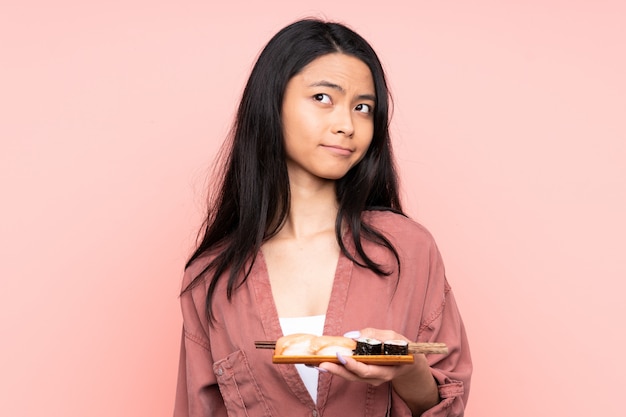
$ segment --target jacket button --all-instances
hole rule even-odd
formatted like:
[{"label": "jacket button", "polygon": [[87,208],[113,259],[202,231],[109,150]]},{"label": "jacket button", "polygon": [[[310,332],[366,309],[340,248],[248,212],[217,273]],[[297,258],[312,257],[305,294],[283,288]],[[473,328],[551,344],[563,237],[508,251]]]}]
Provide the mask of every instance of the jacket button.
[{"label": "jacket button", "polygon": [[314,417],[318,417],[318,412],[317,410],[313,410],[312,412],[312,416]]},{"label": "jacket button", "polygon": [[217,369],[217,372],[216,372],[218,376],[222,376],[224,372],[223,370],[224,369],[220,367],[220,368]]}]

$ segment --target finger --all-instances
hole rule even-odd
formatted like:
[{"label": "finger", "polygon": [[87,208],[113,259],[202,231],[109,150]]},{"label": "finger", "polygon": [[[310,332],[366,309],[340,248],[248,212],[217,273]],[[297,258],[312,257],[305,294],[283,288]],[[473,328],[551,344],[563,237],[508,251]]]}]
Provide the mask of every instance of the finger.
[{"label": "finger", "polygon": [[324,373],[329,372],[329,371],[325,369],[315,365],[309,364],[305,364],[306,367],[310,368],[315,369],[320,372]]},{"label": "finger", "polygon": [[365,328],[360,331],[361,337],[374,338],[383,341],[387,340],[400,339],[410,341],[406,337],[394,331],[390,330],[385,330],[373,328]]},{"label": "finger", "polygon": [[376,367],[371,366],[356,360],[351,357],[345,357],[338,353],[337,352],[337,357],[339,361],[343,366],[346,369],[360,378],[365,379],[375,378],[379,377],[374,373]]},{"label": "finger", "polygon": [[361,333],[359,330],[355,330],[353,331],[345,332],[343,336],[349,338],[353,339],[357,339],[361,337]]},{"label": "finger", "polygon": [[351,372],[343,366],[332,363],[324,363],[323,367],[327,372],[344,379],[349,381],[356,382],[364,382],[372,385],[377,386],[385,382],[385,379],[377,378],[363,378]]},{"label": "finger", "polygon": [[338,354],[337,357],[343,365],[343,368],[351,374],[346,378],[353,379],[352,376],[355,376],[359,380],[374,385],[378,385],[384,382],[392,380],[398,368],[394,366],[384,366],[370,365],[356,360],[351,357],[344,357]]},{"label": "finger", "polygon": [[357,361],[350,357],[343,356],[338,353],[337,358],[339,363],[325,362],[318,365],[319,368],[352,381],[361,381],[370,382],[370,380],[379,380],[378,376],[374,369],[369,369],[370,366]]},{"label": "finger", "polygon": [[318,367],[322,372],[326,372],[343,378],[350,381],[362,381],[362,379],[345,368],[343,365],[329,362],[322,362]]}]

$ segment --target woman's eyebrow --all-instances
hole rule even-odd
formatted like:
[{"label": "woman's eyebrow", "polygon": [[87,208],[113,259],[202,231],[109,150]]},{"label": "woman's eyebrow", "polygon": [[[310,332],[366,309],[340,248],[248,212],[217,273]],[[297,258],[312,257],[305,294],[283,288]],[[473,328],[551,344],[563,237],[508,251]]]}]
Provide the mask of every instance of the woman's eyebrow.
[{"label": "woman's eyebrow", "polygon": [[[339,85],[335,83],[326,80],[322,80],[309,84],[309,87],[325,87],[333,89],[345,94],[345,89]],[[357,96],[357,99],[362,100],[367,100],[376,101],[376,96],[373,94],[362,94]]]}]

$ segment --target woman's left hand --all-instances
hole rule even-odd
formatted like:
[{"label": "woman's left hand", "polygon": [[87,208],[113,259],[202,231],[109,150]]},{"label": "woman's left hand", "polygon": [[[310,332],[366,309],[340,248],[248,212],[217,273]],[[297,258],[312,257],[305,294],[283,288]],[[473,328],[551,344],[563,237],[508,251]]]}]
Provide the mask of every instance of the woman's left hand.
[{"label": "woman's left hand", "polygon": [[[399,377],[412,372],[416,372],[415,366],[399,365],[371,365],[360,362],[350,357],[337,356],[341,364],[327,363],[323,363],[318,366],[320,368],[351,381],[362,381],[377,386],[385,382],[392,381]],[[390,330],[382,330],[371,328],[368,328],[345,335],[349,337],[353,334],[357,337],[364,337],[377,339],[382,341],[387,340],[397,339],[409,341],[406,337]],[[420,358],[425,360],[424,355],[415,355],[415,363],[421,362]]]},{"label": "woman's left hand", "polygon": [[[393,365],[373,365],[362,363],[350,357],[337,356],[341,364],[325,362],[320,364],[319,368],[350,381],[360,381],[376,386],[391,381],[393,387],[396,392],[406,403],[414,415],[419,415],[439,402],[439,397],[437,385],[431,373],[425,354],[415,354],[413,364]],[[406,337],[390,330],[383,330],[371,328],[361,329],[359,337],[375,338],[382,341],[386,340],[399,339],[409,341]]]}]

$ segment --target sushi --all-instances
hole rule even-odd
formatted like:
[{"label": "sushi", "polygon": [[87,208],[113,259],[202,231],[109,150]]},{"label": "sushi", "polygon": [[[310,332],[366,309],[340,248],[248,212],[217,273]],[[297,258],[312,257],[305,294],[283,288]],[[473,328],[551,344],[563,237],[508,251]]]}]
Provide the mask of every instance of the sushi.
[{"label": "sushi", "polygon": [[381,341],[373,338],[360,338],[356,340],[356,347],[354,350],[354,355],[382,355],[382,347],[383,345]]},{"label": "sushi", "polygon": [[404,340],[386,340],[383,345],[383,355],[408,355],[408,342]]}]

